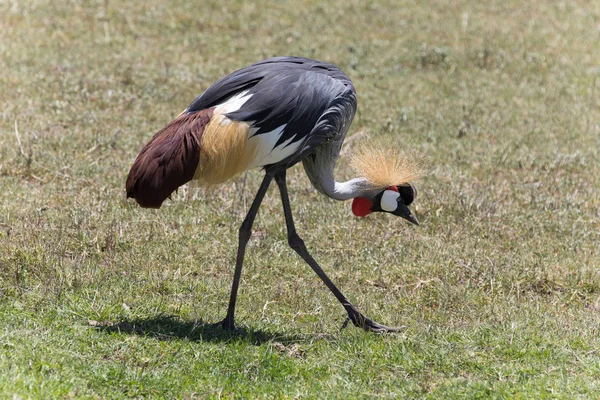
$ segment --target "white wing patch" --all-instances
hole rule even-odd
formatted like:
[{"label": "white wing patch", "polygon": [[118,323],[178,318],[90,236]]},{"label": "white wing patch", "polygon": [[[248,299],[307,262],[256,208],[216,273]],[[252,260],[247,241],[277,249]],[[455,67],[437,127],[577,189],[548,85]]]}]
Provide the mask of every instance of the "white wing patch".
[{"label": "white wing patch", "polygon": [[284,124],[269,132],[267,132],[256,135],[257,128],[252,128],[250,136],[248,140],[249,148],[256,148],[256,155],[249,168],[253,168],[276,163],[281,161],[295,153],[300,147],[302,143],[300,141],[290,144],[295,137],[295,135],[286,141],[276,146],[276,144],[285,128],[287,124]]},{"label": "white wing patch", "polygon": [[247,100],[249,100],[252,95],[247,93],[249,91],[243,91],[231,97],[224,102],[215,107],[214,113],[219,114],[225,114],[229,113],[234,112],[240,109]]},{"label": "white wing patch", "polygon": [[[246,169],[250,169],[276,163],[281,161],[295,153],[302,146],[302,140],[292,143],[296,135],[293,136],[284,142],[276,146],[279,139],[287,124],[282,125],[269,132],[256,134],[259,128],[252,126],[253,121],[246,121],[251,127],[248,133],[248,137],[245,148],[246,155],[252,160]],[[243,91],[231,97],[224,102],[215,107],[213,120],[222,126],[227,126],[233,122],[224,115],[238,110],[249,100],[252,95],[247,91]]]}]

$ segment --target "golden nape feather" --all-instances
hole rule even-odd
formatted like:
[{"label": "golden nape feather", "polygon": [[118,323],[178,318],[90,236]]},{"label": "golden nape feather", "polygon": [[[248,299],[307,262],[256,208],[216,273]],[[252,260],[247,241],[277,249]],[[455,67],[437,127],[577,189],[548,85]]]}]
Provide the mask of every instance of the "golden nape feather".
[{"label": "golden nape feather", "polygon": [[359,174],[371,182],[374,186],[382,188],[393,186],[401,186],[412,182],[418,179],[424,175],[424,170],[422,162],[419,158],[402,154],[390,146],[377,145],[368,145],[358,149],[350,156],[350,162],[353,169]]}]

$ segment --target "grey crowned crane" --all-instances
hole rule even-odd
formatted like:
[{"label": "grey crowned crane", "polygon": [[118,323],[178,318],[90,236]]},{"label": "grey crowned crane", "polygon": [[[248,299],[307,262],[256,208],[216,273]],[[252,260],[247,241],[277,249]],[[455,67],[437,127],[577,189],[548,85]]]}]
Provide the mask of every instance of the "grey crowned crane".
[{"label": "grey crowned crane", "polygon": [[179,187],[193,179],[207,185],[221,183],[246,170],[262,167],[265,176],[245,218],[239,229],[239,242],[232,288],[226,318],[219,324],[226,329],[234,329],[234,312],[246,246],[251,235],[251,229],[261,203],[270,184],[274,178],[281,194],[289,244],[316,273],[344,307],[348,315],[344,327],[350,320],[356,326],[372,332],[391,332],[399,329],[379,324],[364,316],[352,305],[328,277],[310,254],[295,229],[286,182],[286,170],[301,161],[312,184],[318,191],[335,200],[353,199],[352,210],[355,215],[363,217],[372,212],[387,212],[418,225],[418,221],[408,208],[416,196],[416,191],[410,183],[418,176],[413,165],[389,152],[378,150],[364,151],[356,156],[354,162],[361,176],[344,182],[337,182],[334,177],[334,168],[346,134],[355,114],[357,102],[355,89],[350,79],[337,66],[311,59],[296,57],[277,57],[261,61],[232,73],[220,79],[199,96],[176,118],[156,134],[143,148],[131,168],[126,183],[127,196],[134,198],[142,207],[157,208]]}]

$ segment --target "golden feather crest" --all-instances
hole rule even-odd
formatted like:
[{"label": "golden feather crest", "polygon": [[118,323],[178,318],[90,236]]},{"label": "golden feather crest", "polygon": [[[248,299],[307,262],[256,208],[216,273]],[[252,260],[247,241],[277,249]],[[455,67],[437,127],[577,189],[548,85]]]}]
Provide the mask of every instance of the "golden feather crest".
[{"label": "golden feather crest", "polygon": [[399,152],[391,146],[375,145],[370,145],[357,149],[350,157],[350,163],[353,169],[359,174],[364,177],[375,186],[383,188],[391,186],[398,186],[410,183],[416,180],[424,175],[424,170],[421,158],[406,155]]}]

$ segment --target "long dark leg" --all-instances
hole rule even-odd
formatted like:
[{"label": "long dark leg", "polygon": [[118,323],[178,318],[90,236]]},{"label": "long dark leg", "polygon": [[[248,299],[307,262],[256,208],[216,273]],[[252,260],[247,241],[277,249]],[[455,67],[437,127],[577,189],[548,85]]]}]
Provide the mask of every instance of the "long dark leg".
[{"label": "long dark leg", "polygon": [[404,328],[394,328],[379,324],[363,316],[345,297],[329,278],[307,250],[303,240],[298,235],[295,228],[288,195],[286,181],[286,171],[276,173],[275,179],[279,188],[283,205],[288,235],[288,242],[291,248],[297,252],[313,270],[341,303],[348,313],[348,318],[342,327],[346,326],[348,319],[352,321],[354,325],[369,331],[378,332],[395,332]]},{"label": "long dark leg", "polygon": [[268,173],[263,180],[251,206],[244,220],[239,229],[239,240],[235,270],[230,298],[227,314],[224,320],[219,323],[224,329],[235,329],[234,317],[237,294],[239,285],[246,246],[251,236],[251,229],[261,203],[273,177]]}]

